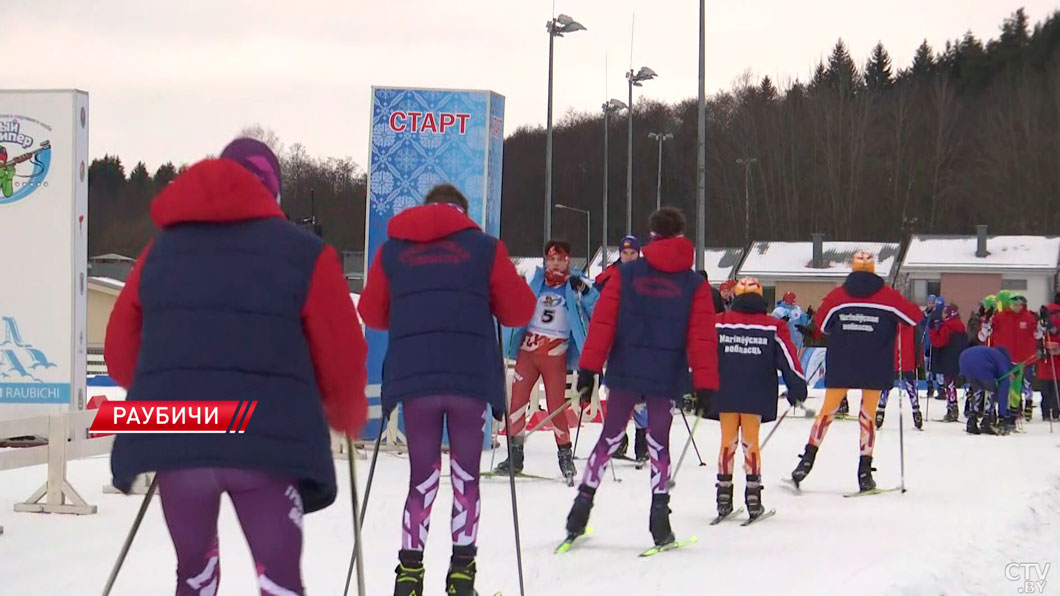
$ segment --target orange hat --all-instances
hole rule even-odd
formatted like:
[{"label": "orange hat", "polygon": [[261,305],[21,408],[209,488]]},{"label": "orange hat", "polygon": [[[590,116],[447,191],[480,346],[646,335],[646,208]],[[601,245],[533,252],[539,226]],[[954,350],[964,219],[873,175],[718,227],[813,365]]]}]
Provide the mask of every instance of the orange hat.
[{"label": "orange hat", "polygon": [[753,277],[745,277],[738,281],[735,286],[734,291],[735,295],[742,295],[746,293],[754,293],[759,295],[763,295],[763,291],[762,287],[757,279]]},{"label": "orange hat", "polygon": [[864,272],[875,273],[875,257],[870,253],[866,251],[857,251],[852,257],[851,265],[854,272]]}]

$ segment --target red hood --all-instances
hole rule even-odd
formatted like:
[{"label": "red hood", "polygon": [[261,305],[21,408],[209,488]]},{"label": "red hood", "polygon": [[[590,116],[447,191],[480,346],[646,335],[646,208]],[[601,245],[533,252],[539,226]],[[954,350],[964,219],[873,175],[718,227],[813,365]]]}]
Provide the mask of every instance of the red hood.
[{"label": "red hood", "polygon": [[466,229],[478,229],[478,225],[468,217],[455,208],[444,204],[432,204],[408,208],[392,218],[388,223],[387,232],[388,237],[417,242],[430,242],[453,234]]},{"label": "red hood", "polygon": [[655,240],[644,247],[643,254],[653,268],[669,273],[673,273],[692,269],[695,259],[693,242],[682,236],[667,239]]},{"label": "red hood", "polygon": [[166,187],[153,201],[151,207],[151,216],[158,227],[163,228],[178,224],[197,222],[227,223],[255,219],[284,216],[276,200],[259,180],[237,163],[227,159],[208,159],[195,164]]}]

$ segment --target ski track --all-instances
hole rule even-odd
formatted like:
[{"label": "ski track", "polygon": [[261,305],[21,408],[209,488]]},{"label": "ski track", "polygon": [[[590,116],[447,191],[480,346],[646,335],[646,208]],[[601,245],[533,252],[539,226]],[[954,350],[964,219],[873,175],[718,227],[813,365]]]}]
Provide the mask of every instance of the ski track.
[{"label": "ski track", "polygon": [[[619,465],[620,484],[605,474],[590,522],[596,531],[562,555],[552,554],[564,536],[563,524],[576,490],[559,483],[537,480],[517,481],[527,594],[624,594],[651,595],[729,593],[812,595],[1015,595],[1020,585],[1005,578],[1005,564],[1012,561],[1060,564],[1060,429],[1051,436],[1047,424],[1036,419],[1025,434],[999,437],[965,435],[964,424],[925,423],[925,432],[912,432],[909,407],[905,407],[906,492],[843,500],[841,493],[856,490],[858,424],[834,423],[799,496],[780,486],[779,478],[792,471],[813,421],[790,415],[763,453],[764,506],[778,509],[775,517],[745,528],[739,525],[746,513],[712,527],[719,426],[704,420],[696,439],[708,465],[703,469],[690,451],[672,494],[672,523],[679,540],[698,535],[699,544],[645,559],[636,556],[652,545],[647,526],[650,471]],[[3,594],[72,595],[99,594],[142,499],[101,493],[110,476],[107,457],[70,462],[67,478],[100,513],[86,517],[14,513],[11,505],[24,499],[46,479],[44,466],[0,472],[0,583]],[[391,593],[408,472],[408,459],[385,453],[380,456],[363,531],[367,591],[374,596]],[[332,507],[305,517],[304,579],[308,594],[341,595],[352,545],[348,477],[345,461],[336,461],[340,495]],[[518,594],[508,478],[483,480],[477,588],[482,594]],[[175,559],[157,500],[152,503],[112,594],[172,594]],[[257,593],[251,559],[229,501],[225,498],[220,517],[222,576],[219,596]],[[436,503],[426,557],[426,593],[441,593],[449,557],[450,484],[446,478]],[[891,400],[884,429],[878,431],[874,466],[879,487],[899,484],[898,404]],[[541,431],[528,442],[525,472],[559,477],[553,437]],[[599,425],[586,425],[579,446],[579,474],[599,432]],[[674,466],[687,436],[683,424],[673,424],[670,445]],[[737,453],[734,496],[740,506],[743,493],[742,455]],[[1060,593],[1060,577],[1052,577],[1043,593]],[[369,461],[358,459],[358,478],[366,481]],[[486,451],[481,467],[485,470],[491,459]]]}]

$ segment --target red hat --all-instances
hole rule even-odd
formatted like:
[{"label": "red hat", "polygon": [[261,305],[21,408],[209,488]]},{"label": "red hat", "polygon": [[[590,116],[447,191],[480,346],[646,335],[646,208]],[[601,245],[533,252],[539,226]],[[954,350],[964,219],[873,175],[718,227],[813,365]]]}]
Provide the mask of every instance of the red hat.
[{"label": "red hat", "polygon": [[797,295],[793,292],[789,291],[784,294],[782,298],[783,302],[790,304],[796,304]]},{"label": "red hat", "polygon": [[720,289],[724,291],[732,290],[736,285],[736,281],[732,279],[728,279],[720,284]]}]

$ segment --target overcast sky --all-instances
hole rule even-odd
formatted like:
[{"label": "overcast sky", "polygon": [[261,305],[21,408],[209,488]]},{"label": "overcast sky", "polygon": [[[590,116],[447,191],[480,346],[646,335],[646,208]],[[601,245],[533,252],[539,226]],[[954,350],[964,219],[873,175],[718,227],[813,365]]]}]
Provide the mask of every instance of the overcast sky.
[{"label": "overcast sky", "polygon": [[[525,124],[545,123],[548,37],[543,26],[552,13],[553,0],[180,0],[53,0],[23,3],[3,15],[4,86],[22,88],[79,88],[91,93],[91,155],[119,154],[128,166],[143,159],[152,171],[163,161],[190,162],[219,149],[244,126],[255,123],[274,129],[285,143],[302,142],[313,155],[351,156],[364,168],[367,155],[370,87],[376,85],[487,89],[506,95],[506,134]],[[898,67],[907,65],[920,42],[925,38],[937,49],[969,29],[980,38],[996,37],[1001,20],[1023,5],[1034,23],[1057,8],[1058,0],[707,0],[707,93],[728,88],[746,70],[773,77],[780,85],[794,77],[805,79],[841,36],[860,65],[878,40],[884,43]],[[630,67],[631,22],[635,13],[633,67],[648,65],[660,75],[637,92],[637,96],[670,101],[696,96],[698,69],[697,0],[556,0],[555,13],[567,13],[589,28],[556,41],[555,108],[558,120],[566,110],[596,111],[607,96],[626,98],[624,71]]]}]

